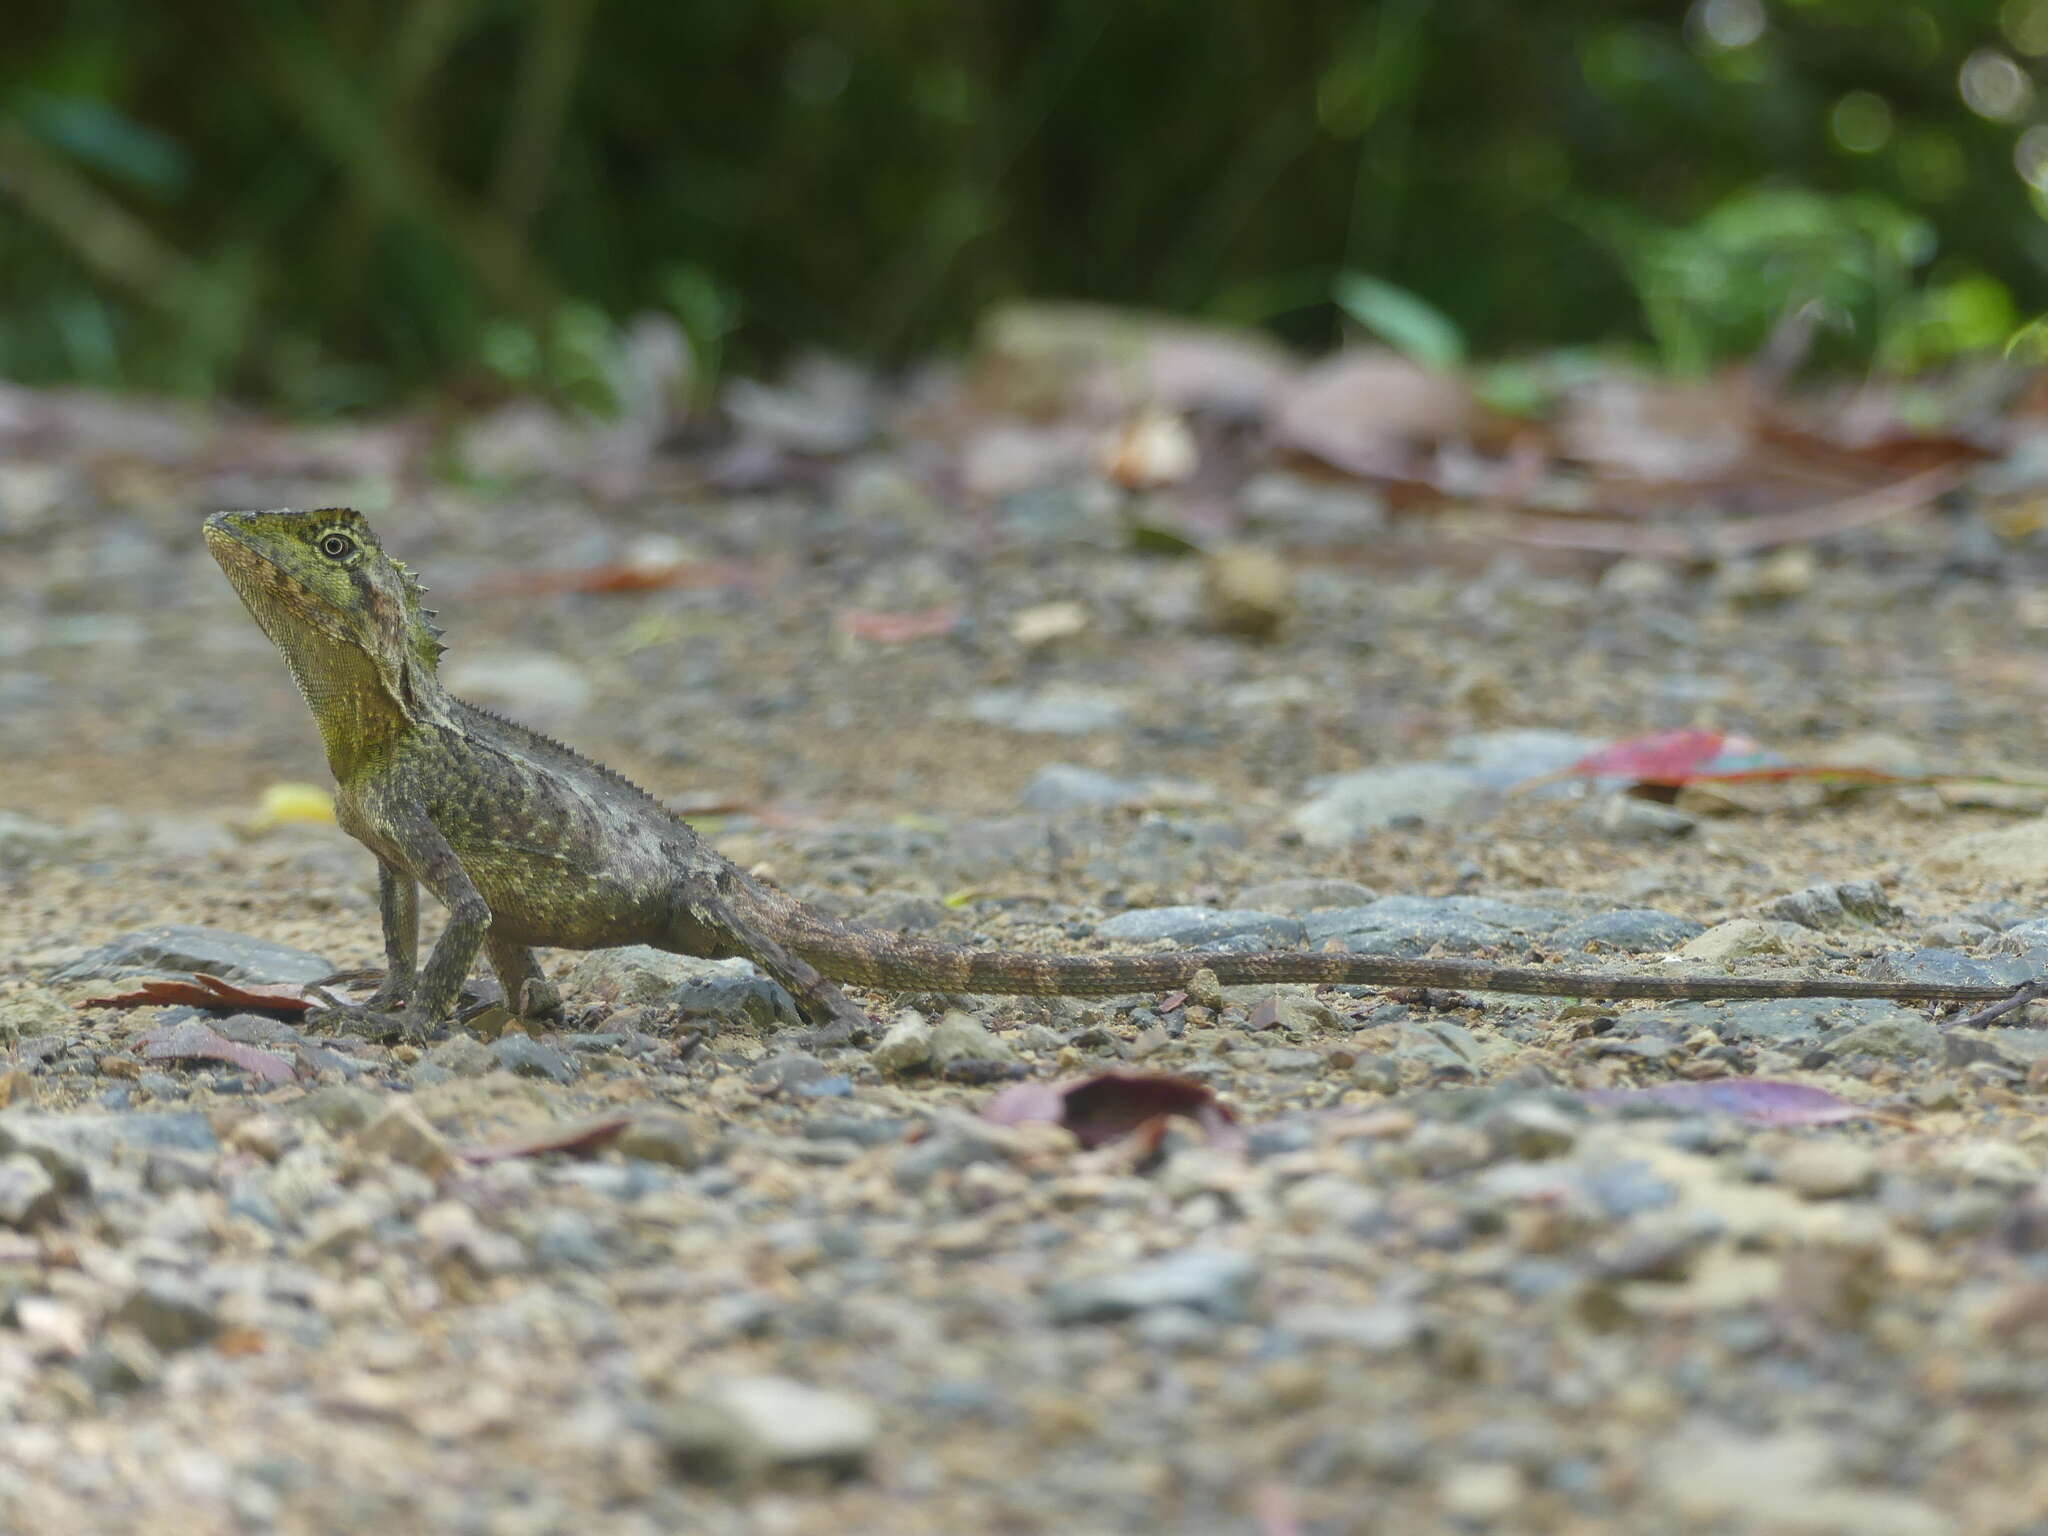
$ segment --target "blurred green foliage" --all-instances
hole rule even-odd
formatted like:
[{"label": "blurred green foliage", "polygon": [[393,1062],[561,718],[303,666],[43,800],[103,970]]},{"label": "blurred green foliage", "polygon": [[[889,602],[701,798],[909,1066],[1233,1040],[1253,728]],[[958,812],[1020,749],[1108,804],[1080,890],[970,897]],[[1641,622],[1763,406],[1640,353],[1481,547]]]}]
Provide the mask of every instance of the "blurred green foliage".
[{"label": "blurred green foliage", "polygon": [[1211,0],[866,0],[181,0],[18,0],[0,16],[0,372],[16,379],[234,393],[322,413],[469,382],[539,384],[601,406],[606,352],[635,311],[668,310],[690,338],[703,390],[730,359],[751,367],[812,344],[887,362],[960,340],[987,305],[1023,295],[1082,297],[1270,325],[1300,344],[1327,345],[1350,319],[1439,362],[1537,344],[1636,338],[1680,370],[1753,349],[1791,306],[1818,305],[1840,356],[1897,369],[2004,342],[2021,314],[2048,308],[2048,128],[2037,126],[2033,60],[2048,52],[2048,0],[1558,0],[1299,0],[1281,9]]}]

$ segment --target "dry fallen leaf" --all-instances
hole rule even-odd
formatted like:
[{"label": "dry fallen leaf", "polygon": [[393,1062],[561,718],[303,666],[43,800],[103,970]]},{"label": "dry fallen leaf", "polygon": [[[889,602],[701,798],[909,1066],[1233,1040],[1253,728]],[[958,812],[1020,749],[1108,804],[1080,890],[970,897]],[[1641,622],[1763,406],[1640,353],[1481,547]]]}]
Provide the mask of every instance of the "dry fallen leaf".
[{"label": "dry fallen leaf", "polygon": [[487,1144],[456,1148],[457,1155],[471,1163],[488,1163],[506,1159],[541,1155],[560,1151],[584,1153],[600,1149],[618,1136],[633,1123],[633,1115],[615,1113],[551,1125],[531,1133]]},{"label": "dry fallen leaf", "polygon": [[238,1067],[264,1082],[273,1084],[291,1081],[295,1075],[294,1065],[280,1054],[225,1038],[203,1023],[189,1021],[161,1027],[145,1034],[136,1041],[136,1053],[148,1060],[214,1060]]},{"label": "dry fallen leaf", "polygon": [[86,999],[77,1004],[77,1008],[155,1006],[182,1004],[211,1008],[292,1013],[304,1013],[319,1002],[297,984],[237,984],[203,972],[186,977],[153,978],[142,981],[136,991]]},{"label": "dry fallen leaf", "polygon": [[1136,1133],[1162,1127],[1166,1117],[1178,1115],[1194,1121],[1211,1141],[1233,1145],[1240,1137],[1235,1113],[1206,1084],[1191,1078],[1165,1074],[1113,1072],[1062,1083],[1023,1083],[997,1094],[982,1107],[981,1116],[995,1124],[1055,1123],[1070,1131],[1084,1148],[1094,1148]]}]

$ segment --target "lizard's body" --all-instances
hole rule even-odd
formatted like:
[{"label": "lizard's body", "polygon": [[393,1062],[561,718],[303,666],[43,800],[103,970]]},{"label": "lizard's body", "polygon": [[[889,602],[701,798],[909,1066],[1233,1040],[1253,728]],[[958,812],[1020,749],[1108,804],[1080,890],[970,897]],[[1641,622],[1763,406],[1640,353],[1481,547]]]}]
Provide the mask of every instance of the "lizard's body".
[{"label": "lizard's body", "polygon": [[[449,1014],[479,949],[488,957],[512,1006],[543,1013],[555,1002],[531,951],[638,944],[709,958],[745,955],[787,988],[810,1021],[854,1028],[866,1022],[832,983],[842,981],[883,988],[1022,994],[1106,995],[1179,986],[1204,967],[1224,982],[1322,982],[1479,989],[1595,998],[1856,997],[1904,1000],[2006,998],[2008,988],[1825,978],[1612,975],[1511,967],[1464,959],[1400,959],[1332,951],[1189,951],[1088,956],[981,950],[914,940],[833,919],[738,869],[644,790],[553,740],[450,696],[438,680],[439,637],[410,572],[386,555],[358,513],[335,510],[218,513],[206,523],[207,544],[260,625],[284,654],[320,728],[336,781],[339,824],[377,855],[388,974],[368,1008],[383,1011],[408,998],[414,1025]],[[449,908],[449,920],[425,967],[417,968],[418,887]]]}]

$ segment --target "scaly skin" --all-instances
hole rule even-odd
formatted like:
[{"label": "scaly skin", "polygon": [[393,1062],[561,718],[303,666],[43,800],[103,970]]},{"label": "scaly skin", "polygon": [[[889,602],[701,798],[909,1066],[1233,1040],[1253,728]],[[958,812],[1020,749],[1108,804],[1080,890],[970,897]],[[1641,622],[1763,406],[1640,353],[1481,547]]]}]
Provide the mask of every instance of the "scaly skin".
[{"label": "scaly skin", "polygon": [[[450,696],[437,677],[441,638],[410,571],[387,555],[358,512],[218,512],[204,526],[208,547],[258,623],[283,654],[318,725],[336,781],[339,823],[377,856],[388,977],[364,1008],[379,1015],[406,1003],[394,1024],[416,1030],[450,1013],[480,948],[521,1013],[546,1014],[557,1005],[532,950],[642,944],[706,958],[745,956],[789,990],[807,1019],[841,1037],[868,1025],[833,982],[883,988],[1019,994],[1104,995],[1181,986],[1204,967],[1225,983],[1298,982],[1479,989],[1588,998],[1764,998],[2005,999],[2009,988],[1842,979],[1714,976],[1650,977],[1506,967],[1462,959],[1394,959],[1335,951],[1181,952],[1091,956],[980,950],[914,941],[836,920],[755,879],[707,846],[686,823],[632,783],[544,736]],[[448,909],[449,920],[423,969],[416,964],[419,887]]]}]

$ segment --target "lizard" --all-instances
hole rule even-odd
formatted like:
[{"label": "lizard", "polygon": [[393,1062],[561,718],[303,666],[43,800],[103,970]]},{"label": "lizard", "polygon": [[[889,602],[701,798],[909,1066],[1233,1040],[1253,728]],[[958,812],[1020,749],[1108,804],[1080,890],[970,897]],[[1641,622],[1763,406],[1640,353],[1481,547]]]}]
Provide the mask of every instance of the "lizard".
[{"label": "lizard", "polygon": [[[360,512],[330,509],[216,512],[203,525],[208,549],[259,626],[280,652],[315,720],[336,785],[336,821],[376,857],[386,974],[365,1002],[329,1009],[343,1028],[417,1035],[452,1014],[480,950],[518,1014],[542,1019],[559,1012],[561,997],[535,960],[535,948],[585,949],[636,944],[703,958],[745,957],[786,989],[819,1039],[857,1039],[871,1023],[839,987],[1024,995],[1113,995],[1181,987],[1204,968],[1224,984],[1313,983],[1484,990],[1593,999],[1828,998],[2010,1001],[2011,987],[1856,978],[1593,973],[1456,958],[1399,958],[1337,950],[1190,950],[1088,954],[982,949],[917,939],[843,920],[801,901],[722,856],[648,791],[553,739],[451,695],[438,676],[444,637],[415,574],[388,553]],[[423,966],[418,960],[421,888],[447,910],[445,925]]]}]

